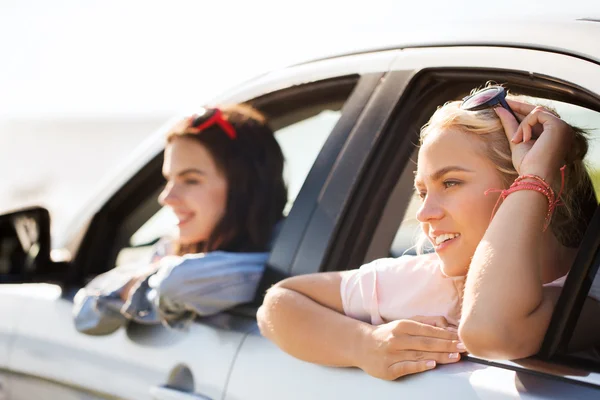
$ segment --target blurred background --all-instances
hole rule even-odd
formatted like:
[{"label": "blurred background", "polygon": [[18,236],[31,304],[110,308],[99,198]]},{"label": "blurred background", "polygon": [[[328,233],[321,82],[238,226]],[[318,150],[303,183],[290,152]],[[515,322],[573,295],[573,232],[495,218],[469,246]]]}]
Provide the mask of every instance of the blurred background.
[{"label": "blurred background", "polygon": [[570,1],[567,11],[563,0],[548,0],[543,2],[507,0],[496,2],[470,0],[459,2],[438,1],[371,0],[362,4],[345,1],[307,0],[295,2],[260,0],[182,1],[156,2],[148,1],[0,0],[0,212],[29,205],[41,205],[50,209],[54,221],[59,221],[82,206],[98,181],[136,146],[175,113],[199,106],[221,92],[261,73],[290,64],[333,54],[359,50],[369,43],[389,44],[402,41],[403,34],[421,35],[426,42],[428,34],[438,36],[447,20],[465,24],[495,19],[529,20],[535,18],[578,17],[600,17],[600,2],[596,0]]}]

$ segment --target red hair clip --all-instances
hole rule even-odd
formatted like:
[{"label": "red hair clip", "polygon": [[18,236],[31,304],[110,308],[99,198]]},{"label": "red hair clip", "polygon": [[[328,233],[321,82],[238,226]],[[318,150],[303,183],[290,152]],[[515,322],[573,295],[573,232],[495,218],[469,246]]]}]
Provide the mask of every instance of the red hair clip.
[{"label": "red hair clip", "polygon": [[233,140],[237,138],[237,134],[235,129],[231,123],[224,118],[221,110],[217,108],[212,109],[205,109],[205,112],[199,115],[197,114],[192,115],[189,119],[189,126],[187,130],[195,133],[199,133],[208,128],[214,125],[218,126]]}]

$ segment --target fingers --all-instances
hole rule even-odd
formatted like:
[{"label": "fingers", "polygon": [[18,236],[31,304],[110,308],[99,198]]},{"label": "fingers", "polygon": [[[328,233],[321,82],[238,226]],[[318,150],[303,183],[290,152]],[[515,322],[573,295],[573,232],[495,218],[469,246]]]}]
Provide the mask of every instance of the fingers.
[{"label": "fingers", "polygon": [[445,317],[441,316],[416,316],[409,319],[412,320],[425,324],[437,327],[444,328],[448,328],[449,324]]},{"label": "fingers", "polygon": [[458,340],[458,336],[457,332],[442,328],[411,320],[399,320],[394,330],[395,334],[405,334],[415,336],[422,336],[450,340]]},{"label": "fingers", "polygon": [[537,106],[527,103],[525,103],[513,100],[506,99],[506,100],[508,104],[515,113],[525,116],[532,112],[536,107]]},{"label": "fingers", "polygon": [[403,351],[396,356],[398,361],[388,366],[388,379],[393,380],[406,375],[422,372],[434,368],[439,364],[450,364],[458,362],[461,358],[460,353],[442,353],[415,351]]},{"label": "fingers", "polygon": [[406,350],[398,353],[393,356],[392,360],[397,362],[406,361],[413,361],[432,360],[439,364],[447,364],[459,362],[461,358],[460,352],[448,353],[421,351]]},{"label": "fingers", "polygon": [[521,122],[520,126],[519,126],[513,139],[513,143],[517,143],[521,141],[525,143],[535,138],[533,134],[533,128],[547,123],[552,120],[556,120],[558,118],[553,114],[547,111],[542,107],[538,106],[533,108],[532,112],[527,115]]},{"label": "fingers", "polygon": [[432,360],[422,361],[404,361],[396,363],[392,365],[388,368],[388,379],[393,380],[406,375],[414,374],[432,369],[436,367],[436,362]]},{"label": "fingers", "polygon": [[511,141],[516,137],[515,132],[517,132],[519,127],[519,123],[509,111],[501,107],[495,107],[494,110],[498,116],[501,122],[508,140]]},{"label": "fingers", "polygon": [[464,352],[466,350],[463,344],[458,340],[450,340],[424,336],[418,336],[404,335],[391,342],[392,347],[400,351],[408,350],[423,351],[447,353]]}]

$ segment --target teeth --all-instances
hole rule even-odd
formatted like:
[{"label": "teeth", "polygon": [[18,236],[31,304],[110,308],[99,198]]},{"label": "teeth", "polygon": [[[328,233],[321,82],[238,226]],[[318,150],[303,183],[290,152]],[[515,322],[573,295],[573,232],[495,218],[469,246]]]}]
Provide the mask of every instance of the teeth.
[{"label": "teeth", "polygon": [[178,221],[179,223],[183,223],[186,222],[192,218],[192,215],[188,215],[184,216],[178,216]]},{"label": "teeth", "polygon": [[435,237],[435,244],[438,245],[446,241],[454,238],[460,236],[460,234],[456,233],[450,233],[448,234],[443,234],[439,236]]}]

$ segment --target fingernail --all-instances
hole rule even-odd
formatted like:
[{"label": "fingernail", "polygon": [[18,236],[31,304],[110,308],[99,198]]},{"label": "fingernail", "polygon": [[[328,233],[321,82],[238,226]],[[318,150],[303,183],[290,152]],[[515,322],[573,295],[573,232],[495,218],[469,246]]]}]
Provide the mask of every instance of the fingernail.
[{"label": "fingernail", "polygon": [[465,345],[461,342],[458,342],[456,346],[458,350],[466,350],[466,349]]},{"label": "fingernail", "polygon": [[459,357],[459,353],[450,353],[448,357],[451,359],[457,359]]},{"label": "fingernail", "polygon": [[429,368],[434,368],[436,366],[436,362],[432,360],[433,361],[427,361],[426,366]]},{"label": "fingernail", "polygon": [[453,332],[458,332],[457,328],[451,327],[447,327],[446,330]]}]

